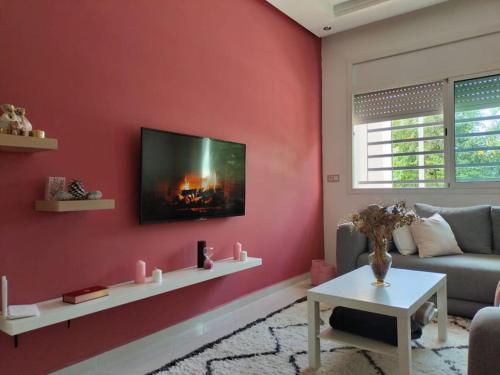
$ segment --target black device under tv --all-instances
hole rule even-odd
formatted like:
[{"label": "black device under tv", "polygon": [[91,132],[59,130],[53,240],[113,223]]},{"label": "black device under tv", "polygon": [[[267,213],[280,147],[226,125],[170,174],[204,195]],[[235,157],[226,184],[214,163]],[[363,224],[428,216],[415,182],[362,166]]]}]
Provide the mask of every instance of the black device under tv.
[{"label": "black device under tv", "polygon": [[238,143],[203,137],[146,128],[141,128],[140,195],[140,224],[173,220],[204,219],[216,217],[241,216],[245,214],[245,179],[246,145]]}]

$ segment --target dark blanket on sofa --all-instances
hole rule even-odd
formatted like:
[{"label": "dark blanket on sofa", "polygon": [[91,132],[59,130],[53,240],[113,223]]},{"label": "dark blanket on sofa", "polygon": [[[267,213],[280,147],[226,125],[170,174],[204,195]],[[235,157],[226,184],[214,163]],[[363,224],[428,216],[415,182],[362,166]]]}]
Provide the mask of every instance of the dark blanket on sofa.
[{"label": "dark blanket on sofa", "polygon": [[[394,317],[343,307],[335,307],[331,315],[329,321],[332,328],[387,343],[396,347],[398,342],[397,335],[397,319]],[[422,334],[422,328],[412,320],[411,323],[411,339],[414,340],[420,338]]]}]

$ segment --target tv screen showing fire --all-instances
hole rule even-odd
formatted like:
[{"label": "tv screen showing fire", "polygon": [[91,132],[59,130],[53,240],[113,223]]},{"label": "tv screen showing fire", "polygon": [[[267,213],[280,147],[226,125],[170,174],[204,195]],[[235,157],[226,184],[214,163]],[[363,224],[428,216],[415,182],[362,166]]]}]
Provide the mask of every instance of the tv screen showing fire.
[{"label": "tv screen showing fire", "polygon": [[160,222],[169,220],[202,219],[213,217],[240,216],[245,214],[245,158],[246,148],[244,144],[151,129],[141,128],[141,181],[140,204],[140,223]]}]

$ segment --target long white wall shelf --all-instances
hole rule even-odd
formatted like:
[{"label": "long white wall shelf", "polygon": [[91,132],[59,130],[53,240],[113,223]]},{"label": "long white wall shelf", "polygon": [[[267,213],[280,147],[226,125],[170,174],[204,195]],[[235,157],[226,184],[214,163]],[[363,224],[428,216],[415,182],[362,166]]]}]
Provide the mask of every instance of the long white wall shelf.
[{"label": "long white wall shelf", "polygon": [[15,342],[17,347],[17,335],[40,328],[74,319],[83,316],[168,292],[185,287],[262,265],[262,258],[249,258],[244,262],[228,259],[216,261],[213,270],[198,269],[194,267],[163,273],[163,282],[159,284],[151,282],[149,277],[146,284],[137,284],[130,282],[119,284],[109,287],[109,296],[73,305],[62,302],[62,298],[44,301],[37,304],[40,311],[40,316],[13,320],[0,318],[0,330],[16,338]]}]

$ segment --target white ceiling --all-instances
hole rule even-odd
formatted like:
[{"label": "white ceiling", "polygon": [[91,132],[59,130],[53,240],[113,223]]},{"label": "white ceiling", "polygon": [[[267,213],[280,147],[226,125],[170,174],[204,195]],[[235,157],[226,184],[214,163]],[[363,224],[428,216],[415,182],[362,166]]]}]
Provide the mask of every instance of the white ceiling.
[{"label": "white ceiling", "polygon": [[[406,13],[447,1],[449,0],[266,0],[301,25],[319,37],[323,37],[338,32],[350,29],[377,21]],[[331,27],[331,30],[324,30],[325,27]]]}]

